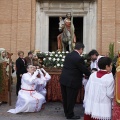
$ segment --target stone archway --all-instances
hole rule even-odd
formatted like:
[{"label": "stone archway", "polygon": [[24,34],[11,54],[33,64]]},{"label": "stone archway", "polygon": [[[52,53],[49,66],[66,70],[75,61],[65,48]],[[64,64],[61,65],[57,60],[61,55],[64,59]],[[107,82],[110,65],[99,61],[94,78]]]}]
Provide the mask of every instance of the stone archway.
[{"label": "stone archway", "polygon": [[49,50],[49,17],[52,16],[58,17],[61,16],[65,16],[67,12],[71,12],[72,11],[75,17],[83,17],[83,42],[85,46],[85,52],[87,52],[94,48],[95,50],[96,48],[96,36],[97,32],[96,23],[97,25],[96,21],[97,17],[96,13],[97,9],[97,2],[92,0],[85,0],[81,1],[75,0],[71,2],[64,0],[66,1],[61,1],[59,0],[50,2],[50,0],[44,0],[42,1],[40,0],[40,2],[36,2],[36,39],[35,48],[44,52]]}]

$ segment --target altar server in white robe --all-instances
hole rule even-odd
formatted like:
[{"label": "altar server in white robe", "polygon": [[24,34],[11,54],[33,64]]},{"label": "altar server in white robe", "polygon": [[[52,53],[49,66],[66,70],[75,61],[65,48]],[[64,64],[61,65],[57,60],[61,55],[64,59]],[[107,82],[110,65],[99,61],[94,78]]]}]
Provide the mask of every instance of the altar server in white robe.
[{"label": "altar server in white robe", "polygon": [[38,93],[35,89],[36,89],[36,85],[39,84],[39,80],[41,80],[37,78],[37,77],[39,73],[38,69],[37,71],[36,69],[35,73],[32,65],[28,65],[27,70],[28,72],[24,74],[23,75],[21,81],[22,85],[21,83],[21,90],[19,92],[17,101],[15,109],[10,109],[8,112],[16,114],[16,113],[25,112],[36,112],[40,111],[41,108],[43,103],[45,102],[45,98],[42,94]]},{"label": "altar server in white robe", "polygon": [[85,89],[84,103],[85,107],[85,111],[84,120],[111,120],[112,106],[112,100],[114,96],[114,81],[113,76],[111,72],[112,68],[112,60],[108,57],[103,57],[98,60],[98,65],[100,69],[100,70],[91,74]]},{"label": "altar server in white robe", "polygon": [[88,54],[88,55],[91,59],[91,63],[90,65],[91,71],[93,68],[97,68],[95,69],[100,70],[98,66],[98,62],[101,57],[104,57],[100,55],[99,54],[96,50],[92,49],[94,50],[91,50]]},{"label": "altar server in white robe", "polygon": [[45,98],[47,91],[45,87],[46,87],[47,83],[51,78],[51,76],[42,68],[40,69],[39,70],[41,82],[41,84],[37,84],[36,89],[36,91],[43,95]]}]

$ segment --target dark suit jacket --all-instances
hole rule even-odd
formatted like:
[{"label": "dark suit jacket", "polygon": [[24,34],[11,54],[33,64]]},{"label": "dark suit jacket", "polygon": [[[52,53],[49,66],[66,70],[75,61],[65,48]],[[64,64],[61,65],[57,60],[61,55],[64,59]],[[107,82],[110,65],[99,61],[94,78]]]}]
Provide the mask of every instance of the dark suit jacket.
[{"label": "dark suit jacket", "polygon": [[64,66],[62,70],[62,72],[60,78],[60,83],[63,85],[74,88],[80,88],[82,85],[83,74],[84,74],[89,77],[90,73],[90,72],[86,67],[83,59],[79,54],[78,52],[74,51],[70,52],[72,53],[67,54],[67,55],[65,59]]},{"label": "dark suit jacket", "polygon": [[[16,74],[18,75],[23,74],[27,72],[26,67],[26,63],[25,58],[24,61],[20,58],[19,57],[16,61]],[[25,61],[25,63],[23,62]]]}]

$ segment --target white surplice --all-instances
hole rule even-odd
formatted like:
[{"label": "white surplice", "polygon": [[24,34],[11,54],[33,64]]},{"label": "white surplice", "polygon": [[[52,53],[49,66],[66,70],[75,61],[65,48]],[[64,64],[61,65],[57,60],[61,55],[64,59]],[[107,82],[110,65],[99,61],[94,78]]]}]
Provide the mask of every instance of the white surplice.
[{"label": "white surplice", "polygon": [[15,109],[10,109],[8,112],[16,114],[16,113],[25,112],[35,112],[40,111],[41,108],[43,103],[45,102],[45,98],[42,94],[38,93],[35,89],[36,89],[36,85],[39,84],[40,81],[41,80],[36,77],[38,75],[38,71],[37,71],[33,73],[35,74],[31,75],[30,73],[27,73],[23,74],[21,81],[21,89],[18,94],[18,97]]},{"label": "white surplice", "polygon": [[110,120],[111,118],[112,108],[111,110],[112,106],[112,99],[114,96],[114,81],[112,73],[106,74],[100,78],[97,77],[97,72],[93,73],[92,73],[89,79],[85,88],[84,104],[85,108],[85,114],[87,115],[91,115],[92,118],[95,118],[101,120]]},{"label": "white surplice", "polygon": [[[40,71],[39,69],[39,72],[41,76],[41,84],[38,84],[36,87],[36,91],[43,95],[45,97],[47,92],[45,86],[46,88],[47,83],[51,78],[51,77],[42,67]],[[41,70],[45,73],[45,77],[41,71]]]}]

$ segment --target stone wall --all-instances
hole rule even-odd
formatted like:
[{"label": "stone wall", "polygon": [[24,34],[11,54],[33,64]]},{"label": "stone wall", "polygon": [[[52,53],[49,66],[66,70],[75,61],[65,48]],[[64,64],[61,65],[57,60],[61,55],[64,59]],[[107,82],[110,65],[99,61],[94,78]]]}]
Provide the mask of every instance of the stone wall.
[{"label": "stone wall", "polygon": [[[85,53],[89,52],[92,48],[96,49],[96,37],[97,31],[96,27],[97,13],[96,15],[97,9],[97,2],[92,0],[84,1],[80,1],[76,0],[72,1],[73,2],[67,0],[63,1],[57,0],[56,2],[54,1],[47,0],[47,3],[45,0],[36,3],[36,41],[35,48],[41,51],[46,52],[44,51],[49,51],[49,30],[51,30],[51,28],[49,28],[49,18],[52,17],[57,17],[59,23],[59,16],[64,17],[66,16],[66,13],[71,12],[73,12],[73,16],[76,17],[83,17],[83,42],[85,45],[84,53]],[[56,37],[56,42],[57,40],[57,34]],[[81,24],[80,22],[77,24]],[[73,20],[74,22],[74,19]]]}]

